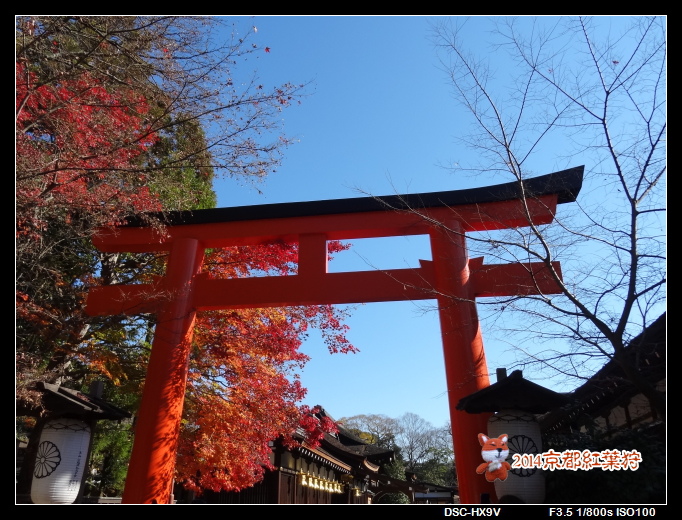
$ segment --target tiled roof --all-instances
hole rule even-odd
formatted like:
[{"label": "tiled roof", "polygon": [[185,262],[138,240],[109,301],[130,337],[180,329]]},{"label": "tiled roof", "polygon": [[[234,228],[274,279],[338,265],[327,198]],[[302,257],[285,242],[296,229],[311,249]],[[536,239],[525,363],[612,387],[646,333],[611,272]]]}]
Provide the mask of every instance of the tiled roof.
[{"label": "tiled roof", "polygon": [[[541,428],[546,431],[557,430],[583,416],[595,416],[612,407],[615,402],[629,399],[638,393],[637,389],[625,376],[621,368],[614,360],[610,360],[590,379],[570,394],[571,400],[570,404],[547,414],[540,419]],[[645,379],[654,384],[664,379],[666,375],[666,313],[663,313],[660,317],[638,336],[631,341],[626,348],[626,353],[634,359],[639,372]]]}]

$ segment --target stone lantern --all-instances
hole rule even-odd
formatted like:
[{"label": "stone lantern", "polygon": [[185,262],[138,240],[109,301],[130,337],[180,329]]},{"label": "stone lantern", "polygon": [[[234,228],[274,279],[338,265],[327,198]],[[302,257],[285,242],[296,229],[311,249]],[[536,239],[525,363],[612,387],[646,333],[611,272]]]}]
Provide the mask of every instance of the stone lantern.
[{"label": "stone lantern", "polygon": [[[507,378],[506,369],[497,369],[497,382],[460,400],[456,409],[472,413],[494,412],[488,422],[488,432],[480,432],[490,437],[498,437],[503,434],[508,434],[509,457],[506,462],[512,463],[512,456],[516,454],[542,454],[542,443],[540,427],[535,416],[567,404],[568,400],[566,396],[548,389],[524,379],[521,370],[514,371]],[[504,502],[543,503],[545,495],[544,477],[541,468],[511,468],[505,481],[497,479],[494,483],[498,500]]]}]

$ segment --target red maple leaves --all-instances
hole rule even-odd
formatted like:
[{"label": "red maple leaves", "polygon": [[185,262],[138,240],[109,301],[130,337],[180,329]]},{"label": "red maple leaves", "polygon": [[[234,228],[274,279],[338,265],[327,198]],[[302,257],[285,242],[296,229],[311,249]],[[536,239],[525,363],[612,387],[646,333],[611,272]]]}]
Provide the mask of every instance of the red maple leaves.
[{"label": "red maple leaves", "polygon": [[44,223],[35,209],[50,206],[65,209],[72,214],[79,211],[101,218],[100,224],[117,223],[123,214],[161,209],[161,205],[145,185],[146,178],[134,162],[156,141],[156,135],[145,128],[144,119],[149,111],[146,101],[129,89],[123,88],[111,93],[89,74],[83,73],[76,79],[68,79],[50,84],[41,84],[22,62],[16,62],[16,86],[17,228],[19,235],[41,229]]},{"label": "red maple leaves", "polygon": [[[177,477],[192,489],[238,489],[255,484],[269,466],[270,442],[282,436],[292,441],[291,435],[299,426],[313,444],[334,427],[330,420],[317,420],[311,409],[298,405],[306,394],[296,374],[309,358],[298,350],[309,328],[319,328],[330,352],[354,352],[354,347],[346,340],[342,313],[329,305],[280,309],[252,309],[202,313],[198,318],[177,462]],[[154,119],[145,97],[126,85],[105,84],[87,72],[43,84],[22,60],[16,62],[16,230],[24,258],[39,258],[43,253],[40,249],[48,230],[71,228],[67,239],[86,242],[95,227],[117,224],[127,215],[163,209],[160,200],[147,189],[146,154],[159,139],[148,121]],[[214,277],[239,277],[257,274],[284,275],[295,273],[298,257],[297,245],[280,243],[257,247],[238,247],[208,252],[205,269]],[[66,325],[82,305],[76,298],[61,310],[55,308],[61,300],[36,301],[33,295],[17,290],[17,315],[40,330],[55,330],[54,316],[63,316]],[[74,352],[88,352],[81,360],[96,373],[123,380],[127,374],[112,374],[108,367],[121,365],[114,350],[104,350],[100,343],[85,343],[80,335],[85,323],[80,315],[72,331],[64,330]],[[58,292],[62,286],[81,298],[86,282],[91,284],[93,272],[56,272],[45,284]],[[293,97],[286,90],[276,90],[277,104],[288,105]],[[330,254],[343,248],[339,243],[330,244]]]},{"label": "red maple leaves", "polygon": [[[309,358],[298,350],[309,327],[317,327],[322,331],[330,352],[354,352],[354,348],[345,337],[346,326],[339,311],[330,306],[314,306],[279,309],[252,309],[206,312],[199,316],[195,332],[195,349],[192,357],[183,425],[178,456],[177,477],[190,489],[233,490],[250,486],[259,481],[266,469],[270,468],[271,441],[284,436],[289,446],[294,445],[293,434],[299,427],[304,433],[307,441],[314,445],[326,432],[335,431],[335,425],[328,419],[320,420],[314,416],[314,410],[298,404],[306,395],[297,374]],[[297,262],[297,245],[277,243],[265,246],[228,248],[211,252],[206,261],[206,269],[215,277],[236,277],[265,272],[281,275],[292,274]],[[333,244],[331,250],[337,250],[344,246]]]}]

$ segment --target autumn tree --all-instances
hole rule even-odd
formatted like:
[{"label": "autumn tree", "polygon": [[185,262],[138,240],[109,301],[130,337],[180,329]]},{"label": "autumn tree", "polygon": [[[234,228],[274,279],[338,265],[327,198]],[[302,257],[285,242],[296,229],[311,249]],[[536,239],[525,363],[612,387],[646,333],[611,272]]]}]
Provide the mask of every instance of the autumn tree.
[{"label": "autumn tree", "polygon": [[[281,135],[277,114],[294,100],[298,87],[290,85],[267,87],[256,82],[256,77],[234,79],[236,66],[261,49],[251,41],[252,28],[230,30],[225,19],[187,17],[52,16],[16,18],[16,255],[18,388],[22,402],[30,407],[35,397],[24,391],[27,382],[37,379],[55,381],[71,372],[89,341],[112,341],[117,335],[129,345],[133,336],[144,341],[144,334],[129,321],[113,326],[119,318],[105,319],[107,332],[82,313],[83,295],[91,283],[117,283],[148,274],[155,259],[113,258],[95,253],[88,240],[96,227],[121,223],[126,216],[153,211],[211,207],[216,201],[210,184],[215,173],[259,179],[275,167],[288,140]],[[92,278],[99,271],[102,281]]]},{"label": "autumn tree", "polygon": [[[153,135],[109,158],[96,156],[100,143],[140,128],[140,117],[148,109],[143,97],[138,98],[137,113],[121,106],[117,95],[103,88],[86,73],[79,79],[65,79],[53,88],[35,85],[39,78],[24,60],[17,63],[17,144],[16,217],[17,361],[19,398],[26,404],[33,404],[25,385],[36,379],[57,382],[75,368],[83,342],[96,331],[95,323],[85,317],[81,310],[84,291],[102,262],[89,243],[89,235],[96,226],[116,222],[128,214],[150,209],[161,210],[162,205],[145,184],[146,176],[130,177],[117,172],[136,161],[154,141]],[[126,333],[119,320],[118,333],[110,332],[110,338]],[[109,175],[102,169],[109,163],[113,173]],[[86,173],[91,166],[101,169],[96,173]],[[58,171],[63,163],[72,163],[71,167]],[[72,168],[79,161],[84,170]]]},{"label": "autumn tree", "polygon": [[[327,305],[278,309],[251,309],[203,312],[199,315],[194,338],[195,347],[191,357],[187,392],[177,465],[177,479],[193,490],[236,490],[253,485],[260,480],[266,469],[271,469],[269,442],[283,436],[287,445],[296,445],[293,434],[300,427],[308,443],[315,446],[325,432],[335,431],[335,426],[328,418],[318,419],[312,410],[300,404],[306,393],[298,378],[299,371],[309,358],[298,350],[310,328],[319,328],[330,353],[347,353],[356,351],[344,336],[347,326],[343,324],[343,311]],[[230,248],[212,251],[206,260],[206,268],[213,278],[243,277],[253,273],[292,274],[297,265],[297,244],[276,243],[272,245]],[[345,247],[333,242],[330,248],[331,252]]]},{"label": "autumn tree", "polygon": [[[85,389],[92,379],[104,379],[117,389],[107,397],[134,412],[144,378],[154,330],[153,316],[91,318],[82,312],[87,289],[98,284],[147,283],[164,270],[164,257],[159,255],[103,254],[94,249],[89,239],[98,227],[116,225],[133,216],[164,232],[156,216],[168,210],[193,210],[215,206],[212,178],[217,175],[259,180],[276,167],[289,140],[281,133],[279,112],[296,101],[300,85],[264,85],[254,76],[235,75],[244,62],[263,50],[252,39],[255,31],[249,24],[244,31],[221,18],[150,16],[49,16],[16,18],[16,174],[17,414],[42,414],[40,396],[30,386],[38,380]],[[310,326],[323,328],[331,351],[353,351],[345,338],[342,312],[323,306],[309,308],[216,313],[200,315],[187,396],[186,420],[180,447],[178,477],[194,487],[233,489],[253,484],[267,465],[267,442],[300,426],[311,441],[334,426],[311,419],[311,411],[297,404],[305,393],[294,373],[307,359],[296,351]],[[253,273],[289,273],[296,267],[297,246],[275,243],[271,246],[212,251],[205,268],[215,276],[248,276]],[[111,454],[127,451],[116,430],[106,442],[96,442],[100,489],[112,491],[120,480],[120,467],[113,463]]]},{"label": "autumn tree", "polygon": [[434,39],[463,116],[469,114],[472,131],[461,138],[461,144],[475,151],[478,162],[455,161],[456,172],[484,176],[487,183],[518,181],[519,185],[535,175],[585,164],[585,176],[578,202],[559,209],[551,225],[528,225],[518,229],[466,235],[470,256],[485,256],[487,263],[542,262],[551,270],[553,261],[561,261],[563,276],[553,273],[561,294],[502,298],[490,304],[478,302],[488,331],[499,331],[503,341],[517,349],[517,367],[537,368],[546,376],[551,372],[562,377],[589,377],[609,358],[619,364],[628,380],[644,394],[661,417],[665,416],[664,395],[646,378],[645,367],[627,355],[627,343],[661,315],[666,305],[665,201],[666,189],[666,18],[641,16],[629,18],[611,17],[556,17],[496,18],[488,21],[491,46],[488,55],[471,53],[470,26],[476,24],[477,51],[482,52],[483,19],[458,18],[438,22],[433,28]]}]

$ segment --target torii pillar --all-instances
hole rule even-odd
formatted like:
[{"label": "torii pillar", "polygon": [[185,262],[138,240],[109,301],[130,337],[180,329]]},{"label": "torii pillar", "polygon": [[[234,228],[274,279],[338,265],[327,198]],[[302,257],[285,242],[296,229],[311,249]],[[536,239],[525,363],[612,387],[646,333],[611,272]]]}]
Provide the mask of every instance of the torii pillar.
[{"label": "torii pillar", "polygon": [[[460,399],[490,385],[475,301],[479,297],[557,293],[562,276],[557,262],[484,265],[482,258],[468,259],[465,240],[466,232],[546,224],[553,220],[557,204],[574,201],[582,184],[583,166],[526,181],[466,190],[375,198],[361,198],[177,212],[164,215],[165,234],[132,220],[127,226],[100,230],[92,241],[103,252],[170,252],[165,276],[155,284],[94,287],[89,293],[86,311],[92,315],[157,313],[157,325],[135,432],[134,445],[123,497],[123,503],[170,503],[177,448],[195,314],[201,310],[434,299],[438,302],[460,498],[462,503],[479,503],[484,492],[494,497],[494,487],[474,471],[481,460],[477,434],[487,432],[487,415],[470,415],[455,409]],[[346,273],[327,273],[327,240],[429,234],[434,260],[420,262],[420,268]],[[204,249],[267,243],[275,239],[299,242],[299,258],[297,275],[214,280],[201,272]]]}]

